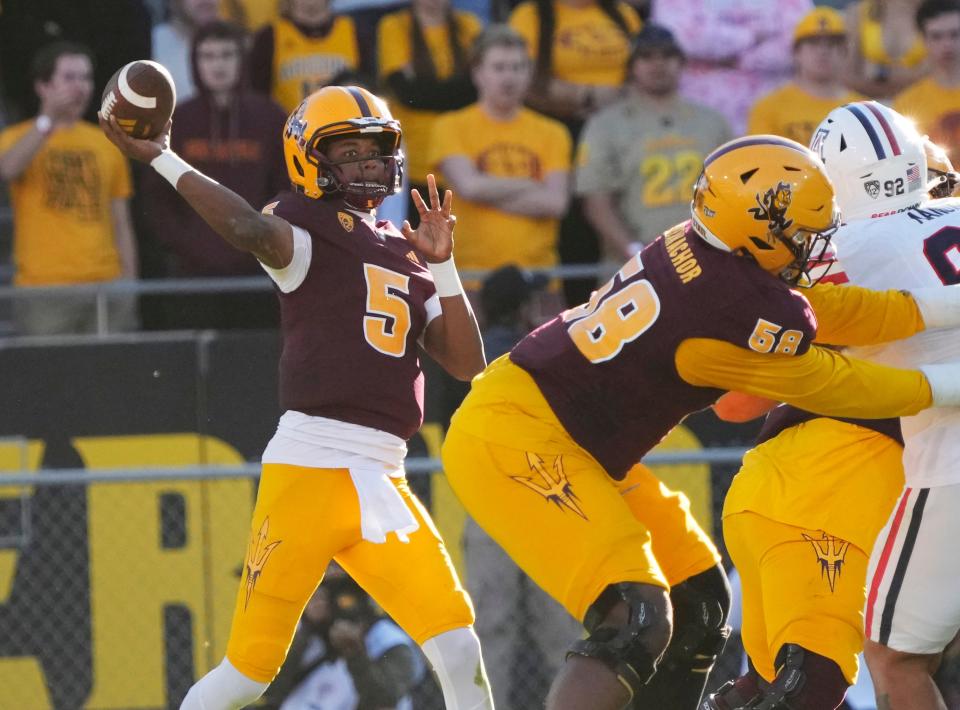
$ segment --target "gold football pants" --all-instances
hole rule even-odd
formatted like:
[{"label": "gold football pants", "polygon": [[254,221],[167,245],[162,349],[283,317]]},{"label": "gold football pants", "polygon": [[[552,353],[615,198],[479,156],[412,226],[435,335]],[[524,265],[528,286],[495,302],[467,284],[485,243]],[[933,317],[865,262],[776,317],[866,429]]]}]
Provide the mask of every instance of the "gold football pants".
[{"label": "gold football pants", "polygon": [[667,587],[718,564],[720,558],[712,542],[690,515],[687,497],[670,491],[645,466],[637,465],[619,482],[610,478],[602,467],[566,433],[530,376],[506,358],[499,359],[474,381],[471,392],[453,419],[442,450],[443,462],[448,481],[470,514],[532,579],[579,620],[609,584],[632,581]]},{"label": "gold football pants", "polygon": [[381,545],[361,539],[359,502],[348,470],[308,468],[290,465],[265,464],[262,472],[243,575],[238,592],[227,653],[228,660],[245,675],[260,682],[271,682],[282,664],[305,604],[316,589],[331,559],[335,559],[417,643],[450,630],[474,623],[472,605],[458,578],[441,539],[427,511],[409,489],[405,479],[392,479],[421,526],[404,544],[393,534]]}]

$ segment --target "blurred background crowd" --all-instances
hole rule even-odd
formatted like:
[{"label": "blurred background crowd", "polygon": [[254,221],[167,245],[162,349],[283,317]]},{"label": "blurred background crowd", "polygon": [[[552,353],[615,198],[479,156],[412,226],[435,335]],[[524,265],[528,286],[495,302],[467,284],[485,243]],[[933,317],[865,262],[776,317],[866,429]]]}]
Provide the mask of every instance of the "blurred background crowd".
[{"label": "blurred background crowd", "polygon": [[[600,276],[687,215],[689,193],[702,159],[714,146],[743,133],[774,133],[807,143],[812,129],[835,105],[865,97],[891,102],[948,150],[960,142],[960,5],[949,0],[840,0],[818,5],[808,0],[441,0],[150,0],[3,0],[0,10],[0,176],[9,189],[0,218],[0,283],[23,287],[258,275],[254,259],[222,243],[152,171],[125,164],[90,125],[109,75],[129,60],[151,57],[170,69],[178,94],[172,148],[207,174],[261,206],[287,184],[279,143],[284,118],[306,94],[331,83],[364,85],[386,96],[404,128],[407,186],[421,186],[430,171],[457,194],[457,259],[461,270],[485,272],[507,264],[536,269],[586,263]],[[137,295],[130,289],[115,289],[106,314],[108,329],[259,328],[276,325],[276,305],[265,287],[236,293]],[[96,328],[94,296],[55,296],[8,299],[0,307],[0,332],[26,334],[87,332]],[[593,279],[553,280],[538,300],[544,312],[585,299]],[[414,214],[405,191],[381,209],[395,223]]]},{"label": "blurred background crowd", "polygon": [[[263,276],[252,255],[235,251],[212,232],[155,172],[125,162],[93,123],[105,83],[121,65],[150,57],[169,68],[178,91],[171,147],[193,165],[259,207],[288,185],[280,144],[284,120],[306,95],[327,84],[359,84],[385,96],[403,128],[407,187],[422,186],[431,171],[455,193],[457,261],[482,317],[488,358],[506,351],[545,314],[586,299],[596,282],[668,227],[687,218],[691,189],[706,154],[731,137],[770,132],[808,144],[813,128],[837,105],[867,97],[890,103],[950,152],[960,145],[960,0],[629,0],[157,0],[1,0],[0,25],[0,288],[13,297],[0,299],[0,335],[55,335],[136,330],[276,328],[279,311],[267,283],[237,288],[158,294],[117,287],[100,303],[93,289],[57,294],[41,287]],[[361,591],[334,574],[309,606],[289,664],[271,700],[278,708],[412,708],[406,694],[425,675],[422,660],[399,629],[385,627]],[[520,644],[545,664],[578,628],[515,571],[504,573],[498,597],[477,589],[479,623],[500,707],[520,707],[511,693],[512,648]],[[511,562],[477,530],[466,530],[467,564],[508,570]],[[386,202],[380,213],[397,223],[416,217],[405,191]],[[298,697],[341,686],[355,688],[320,705],[298,704]],[[501,603],[503,584],[531,624],[523,629],[512,622],[518,609]],[[560,278],[559,266],[586,265],[577,278]],[[451,409],[462,392],[450,385]]]}]

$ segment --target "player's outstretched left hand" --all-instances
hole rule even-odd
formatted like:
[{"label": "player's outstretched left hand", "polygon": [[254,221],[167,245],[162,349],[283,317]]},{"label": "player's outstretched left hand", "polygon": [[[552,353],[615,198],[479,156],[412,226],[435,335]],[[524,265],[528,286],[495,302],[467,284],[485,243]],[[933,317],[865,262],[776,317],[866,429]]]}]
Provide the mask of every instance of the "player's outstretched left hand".
[{"label": "player's outstretched left hand", "polygon": [[114,116],[110,116],[109,120],[104,119],[98,112],[99,125],[107,137],[125,156],[141,162],[148,163],[160,155],[163,150],[169,147],[169,136],[173,121],[169,121],[162,132],[155,138],[149,140],[132,138],[119,127]]},{"label": "player's outstretched left hand", "polygon": [[420,217],[420,225],[415,231],[405,219],[401,229],[405,238],[431,263],[440,263],[449,259],[453,249],[453,232],[456,222],[456,216],[451,213],[453,197],[452,191],[446,190],[441,204],[434,175],[429,173],[427,180],[430,204],[428,208],[418,190],[412,189],[412,198]]}]

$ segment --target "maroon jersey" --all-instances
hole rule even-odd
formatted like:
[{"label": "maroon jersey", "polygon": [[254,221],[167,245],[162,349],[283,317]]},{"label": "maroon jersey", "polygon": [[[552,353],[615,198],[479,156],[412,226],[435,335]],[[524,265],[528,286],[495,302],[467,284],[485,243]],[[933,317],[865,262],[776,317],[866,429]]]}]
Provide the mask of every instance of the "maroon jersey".
[{"label": "maroon jersey", "polygon": [[378,222],[374,228],[338,199],[313,199],[294,193],[281,193],[271,212],[308,232],[312,241],[312,259],[304,282],[291,293],[279,292],[283,346],[280,362],[280,401],[282,408],[375,428],[408,440],[419,429],[423,418],[423,381],[417,342],[427,323],[426,302],[436,293],[429,270],[421,263],[408,242],[389,222]]},{"label": "maroon jersey", "polygon": [[771,411],[767,416],[757,438],[756,445],[760,445],[766,441],[773,438],[786,429],[815,418],[829,418],[867,428],[889,437],[902,446],[904,445],[899,418],[877,419],[868,419],[833,417],[827,417],[804,410],[787,404],[782,404]]},{"label": "maroon jersey", "polygon": [[675,352],[683,340],[706,337],[761,352],[801,354],[807,351],[817,329],[811,308],[803,297],[747,259],[708,246],[684,223],[668,231],[628,262],[612,280],[593,294],[589,303],[567,311],[530,334],[511,352],[511,360],[531,374],[554,412],[575,441],[594,456],[613,478],[619,479],[689,413],[710,405],[723,393],[719,389],[692,386],[679,377],[675,364]]}]

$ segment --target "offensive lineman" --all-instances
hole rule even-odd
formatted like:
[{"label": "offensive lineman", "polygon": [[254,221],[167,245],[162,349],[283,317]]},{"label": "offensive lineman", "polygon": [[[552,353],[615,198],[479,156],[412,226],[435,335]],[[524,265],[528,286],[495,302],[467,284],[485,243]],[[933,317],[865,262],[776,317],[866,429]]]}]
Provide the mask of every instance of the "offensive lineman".
[{"label": "offensive lineman", "polygon": [[[616,710],[642,694],[671,638],[671,604],[667,582],[651,550],[650,534],[622,494],[632,465],[686,414],[710,404],[726,389],[734,388],[846,416],[891,416],[960,401],[960,392],[951,386],[960,373],[960,365],[901,370],[853,360],[811,344],[815,338],[846,344],[870,344],[918,333],[931,309],[923,296],[826,286],[809,290],[809,302],[789,287],[800,279],[816,244],[827,241],[837,222],[832,189],[818,158],[803,146],[774,136],[754,136],[725,144],[708,156],[693,196],[692,221],[677,225],[631,260],[584,305],[568,310],[526,337],[511,353],[487,367],[454,417],[442,450],[446,473],[454,489],[473,517],[533,579],[584,623],[590,637],[574,644],[547,700],[547,710]],[[690,619],[705,644],[689,649],[688,666],[714,651],[725,622],[724,617]],[[674,665],[680,683],[688,672]]]},{"label": "offensive lineman", "polygon": [[[750,708],[832,709],[840,705],[848,686],[855,682],[863,639],[864,588],[870,552],[903,486],[903,440],[898,419],[845,419],[820,415],[782,404],[768,416],[754,449],[748,453],[726,496],[723,515],[724,539],[742,581],[744,610],[742,638],[753,668],[710,698],[703,707],[715,710]],[[821,152],[846,222],[834,237],[843,271],[832,270],[828,278],[874,288],[937,288],[942,285],[923,250],[930,234],[950,224],[960,225],[957,200],[926,201],[928,156],[937,156],[937,147],[924,140],[904,117],[876,102],[850,103],[831,112],[815,133],[813,147]],[[748,420],[773,404],[732,392],[716,403],[718,414],[724,419]],[[882,349],[891,353],[957,338],[956,331],[931,331]],[[925,228],[920,210],[932,210],[944,220],[932,229]],[[927,326],[949,324],[949,313],[927,319]],[[928,361],[882,360],[902,367]],[[956,177],[948,173],[934,185],[937,190]],[[938,410],[936,418],[947,417],[950,410]]]},{"label": "offensive lineman", "polygon": [[302,610],[333,556],[421,647],[438,675],[448,710],[489,710],[493,706],[473,622],[473,610],[428,513],[408,488],[404,475],[405,442],[420,426],[423,415],[423,379],[418,356],[418,342],[456,378],[468,380],[483,368],[484,358],[477,324],[463,293],[452,257],[452,193],[447,191],[441,204],[434,181],[429,180],[429,209],[417,191],[413,193],[421,220],[418,230],[376,221],[373,209],[401,186],[400,126],[381,99],[358,87],[327,87],[307,97],[289,117],[284,134],[284,152],[293,191],[282,193],[259,213],[236,194],[203,176],[166,148],[166,135],[154,141],[130,139],[111,121],[99,120],[107,136],[128,156],[151,164],[227,242],[256,256],[276,284],[281,305],[283,345],[280,367],[280,402],[286,411],[266,449],[245,567],[225,659],[190,689],[181,710],[233,710],[258,699],[280,668]]}]

